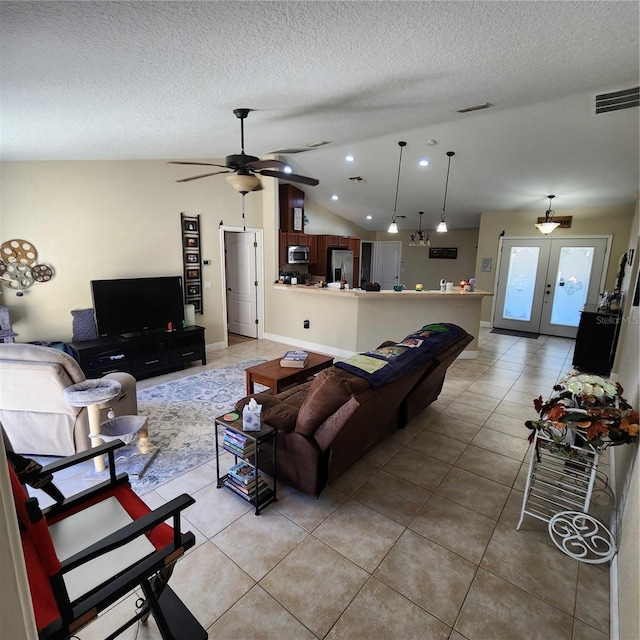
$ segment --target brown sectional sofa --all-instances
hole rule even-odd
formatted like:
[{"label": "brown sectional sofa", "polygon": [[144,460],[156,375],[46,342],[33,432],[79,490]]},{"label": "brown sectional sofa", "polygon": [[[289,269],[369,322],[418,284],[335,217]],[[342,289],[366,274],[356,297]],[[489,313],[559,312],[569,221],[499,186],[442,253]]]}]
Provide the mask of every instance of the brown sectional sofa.
[{"label": "brown sectional sofa", "polygon": [[[339,363],[321,372],[312,380],[275,395],[269,392],[256,394],[238,401],[236,408],[241,411],[252,396],[262,406],[262,421],[276,430],[276,460],[278,480],[308,494],[318,496],[325,487],[345,471],[385,436],[406,425],[409,420],[437,398],[442,387],[447,368],[474,338],[457,327],[461,331],[418,366],[410,367],[412,371],[374,389],[367,379],[341,368]],[[259,464],[265,473],[273,476],[271,444],[264,444]],[[379,348],[387,347],[392,349],[400,343],[387,342]]]}]

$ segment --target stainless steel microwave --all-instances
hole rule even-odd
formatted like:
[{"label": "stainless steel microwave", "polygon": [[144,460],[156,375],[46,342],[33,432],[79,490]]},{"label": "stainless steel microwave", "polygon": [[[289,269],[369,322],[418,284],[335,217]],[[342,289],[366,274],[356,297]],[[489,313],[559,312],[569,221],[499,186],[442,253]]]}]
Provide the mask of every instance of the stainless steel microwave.
[{"label": "stainless steel microwave", "polygon": [[308,246],[287,246],[287,260],[288,264],[308,264],[310,256],[310,250]]}]

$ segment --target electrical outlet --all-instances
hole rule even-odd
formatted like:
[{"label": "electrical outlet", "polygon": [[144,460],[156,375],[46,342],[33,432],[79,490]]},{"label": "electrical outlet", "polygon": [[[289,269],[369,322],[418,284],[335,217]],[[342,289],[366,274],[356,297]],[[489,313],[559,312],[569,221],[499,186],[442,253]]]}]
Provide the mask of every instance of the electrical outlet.
[{"label": "electrical outlet", "polygon": [[207,289],[211,289],[212,287],[212,282],[210,281],[204,281],[204,288]]}]

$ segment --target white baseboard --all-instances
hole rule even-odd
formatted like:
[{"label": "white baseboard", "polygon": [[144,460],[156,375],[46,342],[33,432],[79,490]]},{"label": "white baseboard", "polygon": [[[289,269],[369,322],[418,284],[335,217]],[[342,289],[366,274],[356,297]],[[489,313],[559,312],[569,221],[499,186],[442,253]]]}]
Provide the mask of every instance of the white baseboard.
[{"label": "white baseboard", "polygon": [[216,342],[218,343],[213,343],[205,345],[205,351],[207,352],[211,352],[221,350],[227,348],[228,345],[224,342]]},{"label": "white baseboard", "polygon": [[492,328],[493,324],[489,321],[482,321],[481,319],[480,323],[480,327],[491,328]]},{"label": "white baseboard", "polygon": [[301,340],[292,340],[291,337],[282,336],[275,334],[265,333],[264,338],[276,342],[287,344],[312,351],[316,351],[336,357],[347,358],[355,354],[356,352],[337,348]]}]

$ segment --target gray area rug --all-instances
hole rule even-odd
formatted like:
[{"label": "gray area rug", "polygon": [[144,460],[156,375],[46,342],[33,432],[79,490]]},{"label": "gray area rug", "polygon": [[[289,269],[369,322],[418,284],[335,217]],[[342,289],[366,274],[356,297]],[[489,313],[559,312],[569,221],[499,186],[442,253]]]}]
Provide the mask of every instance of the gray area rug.
[{"label": "gray area rug", "polygon": [[245,368],[265,362],[265,359],[255,359],[224,366],[178,380],[164,383],[138,392],[138,410],[140,415],[148,416],[148,430],[151,444],[158,447],[158,452],[139,479],[133,476],[129,479],[137,495],[142,495],[215,457],[215,418],[233,409],[235,402],[246,396]]}]

